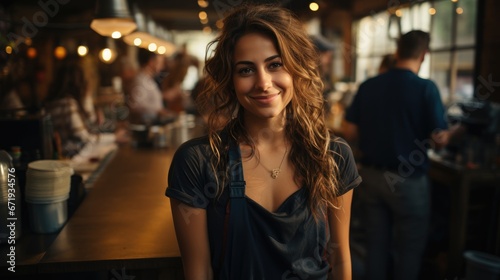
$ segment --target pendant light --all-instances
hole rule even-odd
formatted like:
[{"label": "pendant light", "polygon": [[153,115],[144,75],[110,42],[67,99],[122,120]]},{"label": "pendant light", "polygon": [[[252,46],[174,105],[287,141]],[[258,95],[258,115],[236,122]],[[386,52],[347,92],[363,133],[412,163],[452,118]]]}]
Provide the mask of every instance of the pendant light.
[{"label": "pendant light", "polygon": [[96,15],[92,21],[90,27],[100,35],[110,37],[117,39],[130,33],[135,30],[137,26],[129,11],[126,0],[98,0],[97,3]]},{"label": "pendant light", "polygon": [[149,51],[156,52],[162,55],[169,56],[173,54],[176,49],[174,44],[169,41],[165,40],[165,35],[166,31],[155,25],[156,24],[150,16],[145,16],[135,5],[131,7],[134,14],[135,20],[137,24],[137,28],[134,32],[124,36],[123,40],[127,45],[148,49]]}]

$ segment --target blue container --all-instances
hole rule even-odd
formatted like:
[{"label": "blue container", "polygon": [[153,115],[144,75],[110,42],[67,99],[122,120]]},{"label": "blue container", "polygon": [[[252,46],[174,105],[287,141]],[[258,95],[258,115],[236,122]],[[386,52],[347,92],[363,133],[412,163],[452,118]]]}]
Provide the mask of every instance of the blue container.
[{"label": "blue container", "polygon": [[38,203],[28,202],[28,208],[30,219],[30,226],[32,231],[38,233],[44,234],[57,232],[63,227],[67,220],[67,196],[64,200],[42,203]]}]

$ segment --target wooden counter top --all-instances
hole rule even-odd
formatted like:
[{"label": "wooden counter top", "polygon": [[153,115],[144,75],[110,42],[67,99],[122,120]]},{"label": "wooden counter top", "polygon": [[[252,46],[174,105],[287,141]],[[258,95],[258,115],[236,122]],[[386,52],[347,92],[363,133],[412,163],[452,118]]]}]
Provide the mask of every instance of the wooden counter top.
[{"label": "wooden counter top", "polygon": [[126,267],[132,269],[139,269],[181,265],[179,252],[171,215],[169,200],[164,194],[167,183],[167,175],[173,151],[165,150],[135,150],[131,148],[120,148],[115,156],[94,184],[90,192],[72,217],[61,231],[40,262],[39,272],[61,272],[68,271],[101,270]]},{"label": "wooden counter top", "polygon": [[[172,272],[176,275],[183,270],[171,215],[169,199],[164,195],[167,184],[167,176],[173,151],[165,149],[135,149],[121,146],[99,175],[85,198],[76,211],[58,234],[27,234],[17,248],[17,263],[20,274],[55,274],[77,272],[136,270],[158,270]],[[34,241],[48,238],[50,242],[41,249],[33,251],[31,247]]]}]

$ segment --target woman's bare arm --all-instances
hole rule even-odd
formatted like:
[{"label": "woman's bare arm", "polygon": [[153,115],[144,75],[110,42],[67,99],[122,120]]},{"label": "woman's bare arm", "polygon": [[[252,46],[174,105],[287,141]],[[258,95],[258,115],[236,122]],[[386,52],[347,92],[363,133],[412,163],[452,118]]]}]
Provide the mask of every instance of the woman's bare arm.
[{"label": "woman's bare arm", "polygon": [[349,234],[351,211],[351,206],[353,191],[352,189],[340,197],[341,207],[340,209],[333,209],[329,211],[329,226],[331,235],[329,244],[328,245],[329,260],[331,268],[329,279],[340,280],[352,280],[352,270],[350,249]]},{"label": "woman's bare arm", "polygon": [[181,254],[184,271],[185,280],[204,280],[213,279],[213,272],[211,266],[209,243],[208,236],[206,210],[189,206],[175,199],[170,199],[173,218],[177,239]]}]

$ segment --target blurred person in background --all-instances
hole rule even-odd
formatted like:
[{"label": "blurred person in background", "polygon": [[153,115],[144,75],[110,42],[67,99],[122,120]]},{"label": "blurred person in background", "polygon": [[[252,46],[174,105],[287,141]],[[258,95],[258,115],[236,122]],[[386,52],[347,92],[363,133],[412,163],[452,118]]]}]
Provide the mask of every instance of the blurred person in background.
[{"label": "blurred person in background", "polygon": [[0,116],[14,116],[18,117],[26,114],[26,111],[22,110],[26,108],[20,96],[18,90],[19,92],[20,81],[16,81],[11,75],[7,75],[7,77],[1,81],[0,85],[2,89],[0,91]]},{"label": "blurred person in background", "polygon": [[331,103],[330,96],[335,89],[334,84],[332,77],[332,67],[333,57],[334,45],[330,42],[324,37],[320,35],[311,35],[311,38],[318,52],[319,56],[319,71],[321,79],[324,85],[323,92],[323,96],[325,100],[325,107],[326,117],[329,117],[331,107],[333,104]]},{"label": "blurred person in background", "polygon": [[429,228],[430,214],[430,185],[427,173],[429,166],[427,152],[428,148],[438,148],[446,146],[453,130],[449,131],[445,112],[437,86],[430,80],[418,77],[418,73],[425,56],[429,49],[430,37],[426,32],[415,30],[402,35],[397,44],[396,61],[394,67],[362,83],[350,107],[347,109],[343,134],[346,139],[351,142],[356,140],[359,151],[360,173],[363,178],[363,192],[364,226],[366,233],[366,279],[388,280],[386,279],[407,280],[418,279]]},{"label": "blurred person in background", "polygon": [[45,101],[44,107],[50,116],[53,123],[54,129],[60,139],[62,156],[65,157],[71,157],[78,153],[85,144],[95,141],[97,138],[98,130],[90,120],[90,116],[84,107],[84,100],[87,95],[87,83],[82,69],[76,58],[67,58],[57,70]]},{"label": "blurred person in background", "polygon": [[386,72],[394,67],[396,63],[396,58],[394,54],[387,54],[382,57],[382,59],[380,65],[379,64],[378,74],[381,74]]},{"label": "blurred person in background", "polygon": [[[186,45],[184,45],[179,52],[175,54],[168,64],[167,70],[167,74],[161,82],[162,93],[166,108],[170,110],[178,113],[185,110],[188,104],[190,91],[194,88],[195,84],[198,79],[196,67],[197,62],[187,51]],[[192,70],[195,66],[195,73],[196,77],[192,77],[193,73]]]},{"label": "blurred person in background", "polygon": [[148,50],[143,48],[138,48],[137,57],[139,63],[140,69],[131,83],[128,93],[127,100],[127,104],[130,110],[130,114],[129,119],[131,123],[138,124],[146,124],[148,125],[161,122],[172,114],[164,106],[162,92],[155,79],[156,75],[160,72],[164,65],[164,57]]}]

